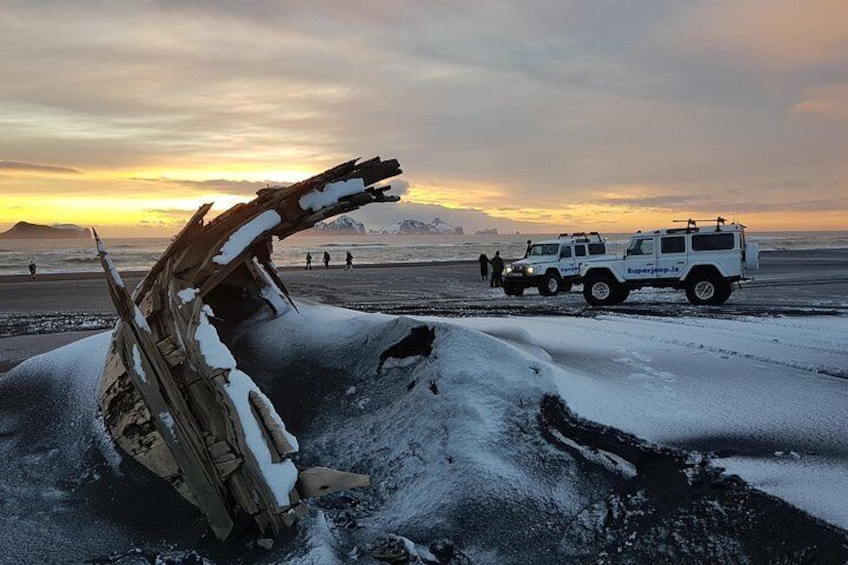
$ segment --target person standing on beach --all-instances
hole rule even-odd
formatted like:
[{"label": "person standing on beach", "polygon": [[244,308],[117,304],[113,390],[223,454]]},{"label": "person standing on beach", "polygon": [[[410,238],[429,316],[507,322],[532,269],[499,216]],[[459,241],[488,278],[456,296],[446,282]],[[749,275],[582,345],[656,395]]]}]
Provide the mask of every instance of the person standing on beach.
[{"label": "person standing on beach", "polygon": [[330,258],[330,254],[326,251],[324,251],[323,256],[323,262],[325,266],[325,270],[329,268]]},{"label": "person standing on beach", "polygon": [[527,241],[527,245],[525,253],[525,258],[529,256],[532,245],[532,241],[528,239]]},{"label": "person standing on beach", "polygon": [[495,255],[490,262],[492,266],[492,276],[490,286],[493,287],[503,287],[502,275],[504,268],[504,263],[503,259],[499,256],[499,251],[496,251]]},{"label": "person standing on beach", "polygon": [[33,260],[32,259],[28,267],[32,280],[36,280],[36,274],[37,266]]},{"label": "person standing on beach", "polygon": [[345,266],[344,270],[353,270],[353,263],[352,265],[353,257],[352,255],[349,251],[346,253]]},{"label": "person standing on beach", "polygon": [[312,256],[310,252],[307,252],[306,257],[306,263],[305,270],[312,270]]},{"label": "person standing on beach", "polygon": [[488,272],[489,258],[485,253],[481,253],[478,259],[480,268],[480,272],[482,280],[485,281],[488,279]]}]

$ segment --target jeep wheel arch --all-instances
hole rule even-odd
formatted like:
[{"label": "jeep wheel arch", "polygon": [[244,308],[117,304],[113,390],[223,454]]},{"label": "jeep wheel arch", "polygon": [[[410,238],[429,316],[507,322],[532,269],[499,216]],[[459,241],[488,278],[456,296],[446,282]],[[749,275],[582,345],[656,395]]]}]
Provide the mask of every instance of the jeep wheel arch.
[{"label": "jeep wheel arch", "polygon": [[584,279],[583,288],[584,299],[591,305],[596,306],[615,304],[622,293],[622,286],[610,272],[605,269],[603,270],[593,270],[588,272]]},{"label": "jeep wheel arch", "polygon": [[561,282],[559,273],[551,269],[549,269],[546,273],[539,278],[538,287],[539,293],[544,296],[555,296],[559,291]]},{"label": "jeep wheel arch", "polygon": [[715,305],[724,303],[729,297],[732,291],[732,288],[729,281],[725,278],[713,267],[698,267],[692,270],[686,280],[685,290],[688,301],[694,305]]}]

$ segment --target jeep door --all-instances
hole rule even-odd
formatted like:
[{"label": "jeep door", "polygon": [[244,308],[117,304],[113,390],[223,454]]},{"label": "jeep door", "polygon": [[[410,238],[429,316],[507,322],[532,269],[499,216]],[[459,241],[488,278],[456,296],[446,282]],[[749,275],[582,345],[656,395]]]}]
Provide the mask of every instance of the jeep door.
[{"label": "jeep door", "polygon": [[687,258],[686,237],[683,235],[666,235],[659,238],[659,252],[657,256],[656,274],[658,278],[678,278],[681,272],[686,268]]},{"label": "jeep door", "polygon": [[562,245],[560,249],[558,267],[561,277],[570,277],[578,274],[578,266],[570,245]]},{"label": "jeep door", "polygon": [[655,240],[652,236],[631,238],[627,248],[624,262],[625,266],[625,278],[629,280],[639,280],[652,279],[656,278],[657,258]]}]

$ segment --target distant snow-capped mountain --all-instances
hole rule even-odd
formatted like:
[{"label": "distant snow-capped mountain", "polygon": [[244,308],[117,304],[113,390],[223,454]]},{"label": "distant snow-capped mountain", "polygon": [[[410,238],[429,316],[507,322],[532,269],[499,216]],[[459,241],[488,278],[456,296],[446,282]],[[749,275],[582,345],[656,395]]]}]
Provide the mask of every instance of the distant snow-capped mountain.
[{"label": "distant snow-capped mountain", "polygon": [[335,234],[341,234],[362,235],[366,234],[365,225],[345,215],[343,215],[330,222],[319,222],[314,225],[313,230],[318,233]]},{"label": "distant snow-capped mountain", "polygon": [[429,223],[413,219],[405,219],[374,233],[387,234],[398,234],[402,235],[413,234],[464,234],[462,226],[454,226],[439,218],[435,218]]}]

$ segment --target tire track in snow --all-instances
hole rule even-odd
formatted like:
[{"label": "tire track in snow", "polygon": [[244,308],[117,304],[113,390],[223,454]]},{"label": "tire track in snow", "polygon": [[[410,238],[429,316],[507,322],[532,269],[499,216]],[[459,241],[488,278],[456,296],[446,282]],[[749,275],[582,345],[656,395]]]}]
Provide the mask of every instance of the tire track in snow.
[{"label": "tire track in snow", "polygon": [[[648,333],[643,331],[623,330],[606,326],[596,331],[606,334],[613,333],[632,338],[699,351],[731,356],[775,366],[786,367],[814,374],[819,374],[848,380],[848,332],[843,333],[836,330],[811,329],[801,324],[782,325],[789,331],[815,333],[815,336],[776,336],[750,332],[751,326],[760,326],[766,331],[782,326],[771,319],[746,318],[742,320],[720,320],[722,324],[730,323],[742,325],[739,329],[718,326],[710,322],[711,318],[692,318],[680,319],[615,316],[609,316],[610,321],[620,320],[637,322],[646,320],[665,325],[708,330],[710,334],[719,332],[729,337],[720,340],[725,343],[751,344],[780,349],[779,356],[760,354],[751,351],[701,342],[696,340],[664,337],[656,332]],[[801,352],[818,357],[829,356],[839,360],[838,364],[799,361],[786,354],[786,350]],[[823,332],[830,335],[826,346],[818,342]]]}]

